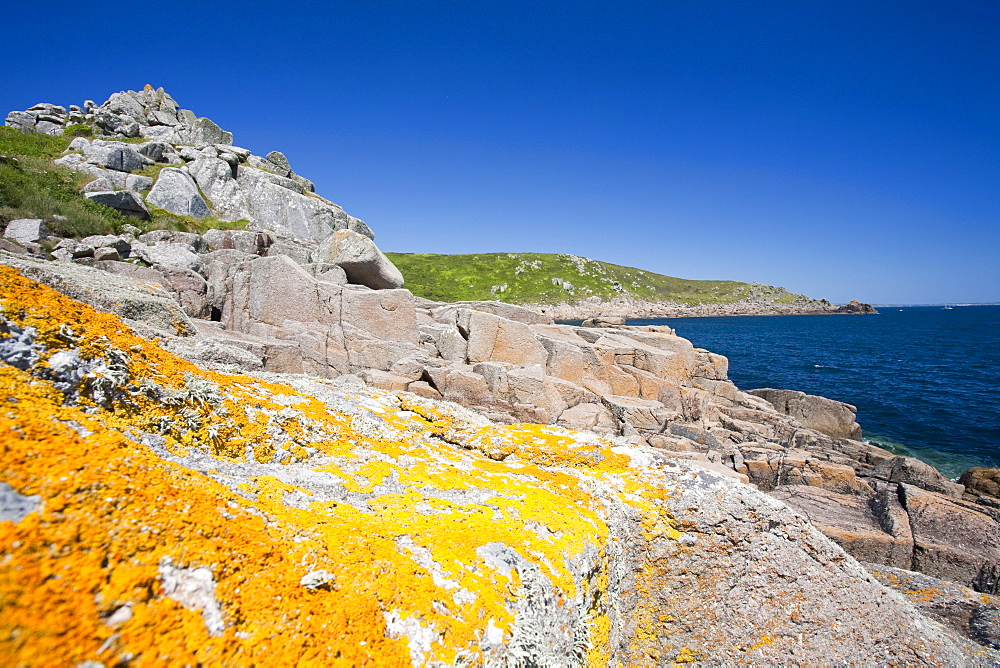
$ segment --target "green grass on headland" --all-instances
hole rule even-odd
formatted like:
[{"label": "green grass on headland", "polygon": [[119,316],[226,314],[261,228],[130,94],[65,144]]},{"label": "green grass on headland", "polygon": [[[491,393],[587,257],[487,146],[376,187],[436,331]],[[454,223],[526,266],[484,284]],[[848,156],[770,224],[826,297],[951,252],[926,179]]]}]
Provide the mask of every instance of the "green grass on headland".
[{"label": "green grass on headland", "polygon": [[385,253],[403,274],[408,289],[418,296],[439,301],[496,300],[511,303],[577,303],[595,295],[603,300],[625,297],[652,302],[677,302],[683,304],[725,304],[751,298],[780,303],[794,303],[808,298],[787,292],[784,288],[734,281],[688,280],[565,254],[517,253],[489,253],[460,255]]}]

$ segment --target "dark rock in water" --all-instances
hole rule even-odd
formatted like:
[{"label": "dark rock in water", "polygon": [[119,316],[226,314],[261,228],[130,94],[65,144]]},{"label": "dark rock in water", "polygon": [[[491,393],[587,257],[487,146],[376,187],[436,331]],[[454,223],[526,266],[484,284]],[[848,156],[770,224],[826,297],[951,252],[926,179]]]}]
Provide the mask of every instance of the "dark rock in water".
[{"label": "dark rock in water", "polygon": [[859,302],[856,298],[846,305],[841,306],[836,309],[834,313],[845,314],[878,314],[878,311],[870,304]]}]

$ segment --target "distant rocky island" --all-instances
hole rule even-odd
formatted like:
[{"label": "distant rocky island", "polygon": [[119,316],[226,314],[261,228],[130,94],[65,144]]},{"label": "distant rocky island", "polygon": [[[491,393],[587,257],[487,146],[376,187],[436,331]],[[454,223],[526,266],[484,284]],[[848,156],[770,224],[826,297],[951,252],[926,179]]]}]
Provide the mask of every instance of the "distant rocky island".
[{"label": "distant rocky island", "polygon": [[499,301],[415,297],[406,263],[379,250],[372,229],[323,196],[277,150],[258,157],[210,120],[183,109],[162,89],[144,88],[75,107],[41,104],[9,114],[0,134],[0,401],[0,620],[0,652],[11,664],[108,666],[135,663],[217,664],[536,665],[795,664],[1000,665],[1000,470],[972,469],[956,483],[921,461],[863,443],[854,406],[788,389],[739,389],[729,380],[727,358],[696,347],[665,326],[631,327],[603,309],[581,326],[555,324],[556,312]]},{"label": "distant rocky island", "polygon": [[855,301],[839,307],[824,299],[814,299],[770,285],[722,280],[695,280],[678,278],[567,254],[521,253],[486,253],[461,255],[386,253],[408,278],[407,286],[416,296],[444,302],[490,300],[522,305],[560,320],[580,320],[597,317],[647,318],[748,315],[876,314],[874,307]]}]

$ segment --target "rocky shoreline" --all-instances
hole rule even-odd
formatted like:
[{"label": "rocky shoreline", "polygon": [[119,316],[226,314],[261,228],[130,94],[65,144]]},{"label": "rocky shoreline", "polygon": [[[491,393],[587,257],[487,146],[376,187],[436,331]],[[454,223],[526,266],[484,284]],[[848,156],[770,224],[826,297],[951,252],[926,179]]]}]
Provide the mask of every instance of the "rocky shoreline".
[{"label": "rocky shoreline", "polygon": [[832,315],[871,315],[879,313],[872,305],[853,300],[846,305],[835,305],[825,300],[810,300],[787,304],[769,301],[748,299],[726,304],[683,304],[667,302],[649,302],[627,299],[602,302],[592,302],[552,304],[529,304],[524,306],[559,321],[572,321],[594,319],[606,320],[611,319],[626,320],[692,317],[753,316]]},{"label": "rocky shoreline", "polygon": [[[99,123],[108,137],[77,141],[59,163],[88,174],[135,212],[155,200],[163,209],[246,217],[249,229],[195,233],[134,228],[80,239],[57,239],[40,219],[10,221],[0,256],[0,378],[8,408],[0,414],[0,611],[11,632],[0,636],[0,650],[25,662],[42,655],[61,663],[150,661],[167,652],[180,663],[273,663],[494,664],[840,663],[1000,665],[1000,501],[995,470],[973,470],[956,484],[925,463],[862,442],[854,406],[784,389],[741,390],[728,380],[728,361],[660,326],[630,327],[618,321],[647,314],[621,304],[569,315],[493,302],[436,303],[413,297],[365,224],[313,192],[278,153],[261,158],[232,145],[232,136],[151,89],[72,110],[75,119]],[[13,115],[20,130],[56,133],[70,121],[53,104]],[[166,163],[153,183],[136,183],[125,166]],[[927,590],[936,587],[944,608],[927,605]],[[580,315],[589,326],[554,324]],[[135,145],[114,134],[148,138]]]}]

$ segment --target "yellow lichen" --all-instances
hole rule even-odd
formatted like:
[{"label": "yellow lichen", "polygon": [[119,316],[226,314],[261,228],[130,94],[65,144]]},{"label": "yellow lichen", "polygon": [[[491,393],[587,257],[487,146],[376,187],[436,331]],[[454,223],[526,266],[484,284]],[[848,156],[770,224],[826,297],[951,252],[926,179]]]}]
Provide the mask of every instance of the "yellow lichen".
[{"label": "yellow lichen", "polygon": [[[61,350],[74,350],[85,360],[122,351],[128,378],[102,401],[85,392],[68,400],[44,375],[0,364],[0,479],[22,495],[39,495],[42,506],[17,523],[0,521],[0,652],[16,664],[72,665],[90,659],[112,665],[127,658],[137,665],[187,664],[270,665],[409,665],[416,650],[386,627],[389,613],[438,633],[422,660],[454,663],[460,656],[477,663],[487,625],[510,636],[516,622],[514,606],[523,584],[517,571],[503,572],[483,561],[478,550],[492,543],[513,546],[550,581],[563,606],[581,597],[580,587],[601,594],[609,582],[606,563],[585,581],[574,575],[569,562],[590,548],[603,556],[612,538],[604,514],[607,501],[593,495],[598,482],[615,491],[616,502],[633,505],[649,536],[680,536],[670,519],[658,511],[665,492],[643,481],[607,443],[574,438],[566,432],[537,425],[473,427],[416,398],[396,399],[396,407],[371,409],[385,424],[385,436],[359,432],[348,415],[336,413],[319,399],[252,377],[203,370],[136,336],[114,316],[93,310],[0,266],[0,315],[20,327],[34,327],[44,353],[36,367]],[[321,463],[311,471],[329,475],[360,501],[349,503],[317,499],[311,491],[266,474],[229,487],[216,480],[223,462],[270,462],[302,466],[312,451]],[[209,568],[225,628],[213,637],[200,613],[165,596],[160,569],[165,560],[181,568]],[[579,613],[589,619],[589,663],[607,663],[612,625],[603,604]],[[204,474],[165,460],[140,441],[153,435],[178,457],[197,449],[221,463]],[[332,585],[315,588],[303,586],[303,577],[316,572],[329,573]],[[121,606],[130,606],[131,618],[112,629],[106,622]],[[640,632],[651,632],[657,621],[642,620]]]}]

